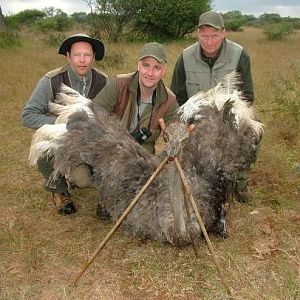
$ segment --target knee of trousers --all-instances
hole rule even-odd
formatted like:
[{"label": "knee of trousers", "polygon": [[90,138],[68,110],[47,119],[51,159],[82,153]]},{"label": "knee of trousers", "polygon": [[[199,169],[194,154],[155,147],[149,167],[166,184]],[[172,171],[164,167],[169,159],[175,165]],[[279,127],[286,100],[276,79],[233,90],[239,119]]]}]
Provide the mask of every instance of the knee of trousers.
[{"label": "knee of trousers", "polygon": [[93,185],[91,179],[92,172],[89,166],[83,164],[78,166],[72,170],[68,179],[69,183],[73,186],[80,187],[78,188],[83,188],[92,187]]}]

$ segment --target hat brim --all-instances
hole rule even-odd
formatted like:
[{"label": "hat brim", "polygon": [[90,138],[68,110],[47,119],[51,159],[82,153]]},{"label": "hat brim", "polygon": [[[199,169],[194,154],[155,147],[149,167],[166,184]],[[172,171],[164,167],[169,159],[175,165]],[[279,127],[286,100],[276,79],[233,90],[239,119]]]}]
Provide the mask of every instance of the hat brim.
[{"label": "hat brim", "polygon": [[217,25],[210,23],[204,23],[200,24],[196,27],[199,28],[205,26],[213,27],[214,28],[218,30],[223,29],[224,29],[224,27],[219,25]]},{"label": "hat brim", "polygon": [[88,37],[82,36],[75,36],[67,39],[62,43],[59,49],[58,53],[66,56],[66,55],[70,48],[72,44],[77,42],[84,41],[90,43],[93,47],[93,49],[95,53],[95,60],[100,61],[103,59],[105,52],[105,47],[103,43],[99,40]]},{"label": "hat brim", "polygon": [[139,61],[145,59],[143,58],[149,57],[153,58],[158,62],[161,64],[165,64],[166,62],[167,61],[161,58],[158,58],[157,56],[149,54],[146,55],[142,55],[144,56],[139,57],[138,61],[139,59]]}]

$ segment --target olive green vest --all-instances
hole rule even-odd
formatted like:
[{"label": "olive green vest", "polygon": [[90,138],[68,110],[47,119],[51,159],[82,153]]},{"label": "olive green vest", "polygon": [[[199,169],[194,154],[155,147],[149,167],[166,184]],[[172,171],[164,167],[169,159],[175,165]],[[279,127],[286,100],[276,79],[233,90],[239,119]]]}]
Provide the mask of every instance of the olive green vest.
[{"label": "olive green vest", "polygon": [[243,48],[239,45],[229,40],[225,39],[223,43],[221,52],[218,58],[214,64],[212,68],[205,62],[201,58],[200,50],[200,46],[199,42],[196,43],[187,48],[183,52],[183,58],[186,77],[186,87],[188,99],[200,91],[205,92],[214,87],[222,80],[224,76],[235,70],[236,70]]}]

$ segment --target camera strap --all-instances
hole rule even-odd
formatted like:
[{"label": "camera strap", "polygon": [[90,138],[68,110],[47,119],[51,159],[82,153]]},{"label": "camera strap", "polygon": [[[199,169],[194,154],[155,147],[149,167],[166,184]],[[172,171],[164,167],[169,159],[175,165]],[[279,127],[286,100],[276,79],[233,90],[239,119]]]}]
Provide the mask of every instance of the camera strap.
[{"label": "camera strap", "polygon": [[[141,119],[140,112],[141,98],[140,85],[138,85],[137,94],[137,110],[138,108],[137,117],[138,121],[137,128],[140,129],[140,117]],[[155,89],[152,94],[152,98],[151,103],[152,106],[150,119],[147,128],[149,129],[151,123],[153,111],[154,106],[156,99],[156,89]]]}]

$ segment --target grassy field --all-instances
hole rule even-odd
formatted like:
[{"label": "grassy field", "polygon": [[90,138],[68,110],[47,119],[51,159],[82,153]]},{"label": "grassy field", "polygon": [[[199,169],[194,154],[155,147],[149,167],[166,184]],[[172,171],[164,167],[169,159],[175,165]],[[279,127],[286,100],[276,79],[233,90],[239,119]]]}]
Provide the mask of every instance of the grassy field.
[{"label": "grassy field", "polygon": [[[1,59],[0,88],[0,177],[0,299],[230,299],[219,278],[211,256],[204,241],[199,246],[200,257],[196,259],[191,247],[180,249],[154,241],[142,241],[124,236],[119,229],[82,277],[75,288],[69,285],[85,263],[112,227],[112,223],[96,220],[95,215],[97,194],[93,189],[76,191],[73,196],[79,207],[78,213],[70,216],[58,215],[48,194],[43,190],[43,180],[39,172],[27,164],[32,131],[21,126],[20,113],[38,79],[46,72],[64,63],[64,58],[56,54],[57,49],[44,46],[39,35],[26,34],[26,43],[22,49],[12,50],[0,50]],[[300,32],[281,42],[266,42],[260,30],[248,29],[243,32],[228,34],[231,39],[243,45],[251,56],[256,98],[255,107],[259,117],[266,126],[258,160],[249,179],[253,201],[248,204],[231,203],[231,233],[229,239],[211,238],[228,285],[233,290],[233,299],[300,299],[300,92]],[[107,56],[99,65],[109,76],[135,70],[137,53],[142,44],[107,44]],[[165,80],[169,84],[174,63],[181,50],[193,42],[192,38],[187,40],[167,43],[169,72]]]}]

